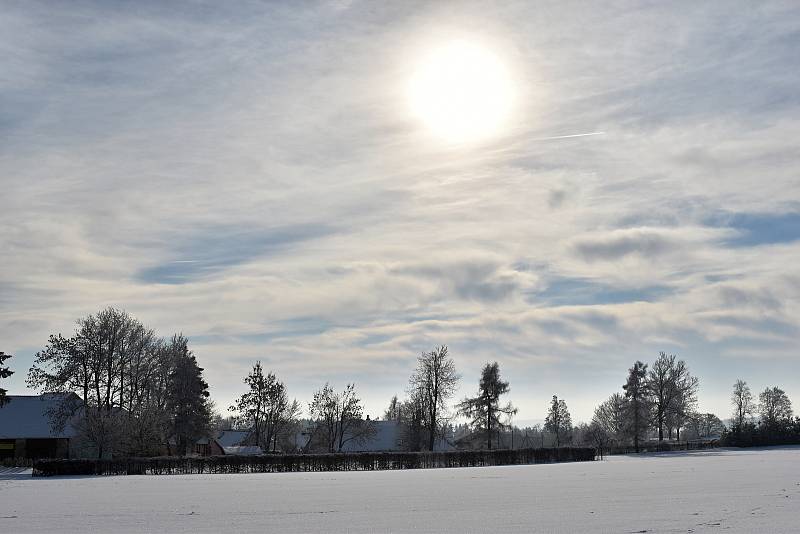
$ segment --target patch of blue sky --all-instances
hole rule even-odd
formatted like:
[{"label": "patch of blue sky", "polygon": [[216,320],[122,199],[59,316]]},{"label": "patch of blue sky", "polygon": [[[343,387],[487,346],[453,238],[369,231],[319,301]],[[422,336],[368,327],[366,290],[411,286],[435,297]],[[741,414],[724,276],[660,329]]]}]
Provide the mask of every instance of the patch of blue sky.
[{"label": "patch of blue sky", "polygon": [[800,212],[788,212],[786,213],[728,213],[712,216],[705,222],[710,226],[730,228],[736,230],[736,234],[725,241],[726,245],[736,247],[747,247],[794,242],[800,239]]},{"label": "patch of blue sky", "polygon": [[269,256],[302,242],[332,234],[334,230],[330,226],[322,224],[301,224],[275,228],[255,229],[227,226],[209,228],[194,232],[185,240],[174,245],[175,252],[172,260],[143,269],[135,276],[138,281],[146,283],[177,284],[187,283],[233,266],[245,263],[260,257]]},{"label": "patch of blue sky", "polygon": [[620,288],[582,278],[558,278],[551,281],[545,290],[528,294],[528,301],[534,303],[541,303],[553,306],[574,305],[590,305],[617,304],[631,302],[651,302],[656,301],[672,293],[672,287],[661,285],[656,285],[637,288]]}]

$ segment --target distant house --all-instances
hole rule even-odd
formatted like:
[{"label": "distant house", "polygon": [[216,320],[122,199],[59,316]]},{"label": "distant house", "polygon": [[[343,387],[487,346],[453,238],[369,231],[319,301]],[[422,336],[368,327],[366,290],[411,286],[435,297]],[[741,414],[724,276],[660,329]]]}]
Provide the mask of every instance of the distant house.
[{"label": "distant house", "polygon": [[[408,428],[401,422],[389,420],[373,420],[368,422],[372,425],[372,431],[366,437],[350,439],[347,436],[341,452],[393,452],[407,450],[406,436]],[[434,444],[434,451],[444,451],[453,450],[453,447],[447,439],[438,438]],[[305,430],[299,434],[296,441],[301,449],[308,441],[310,426],[307,426]]]},{"label": "distant house", "polygon": [[66,396],[74,397],[75,402],[80,402],[78,396],[73,393],[67,394],[46,394],[35,396],[27,396],[13,395],[8,397],[10,402],[0,409],[0,458],[22,458],[26,459],[47,458],[68,458],[76,456],[74,444],[77,433],[73,426],[69,424],[59,431],[54,431],[51,426],[50,413],[62,405]]},{"label": "distant house", "polygon": [[[532,448],[544,447],[542,434],[538,432],[538,436],[532,435],[529,436],[527,431],[521,432],[516,429],[513,433],[508,431],[493,432],[492,439],[492,448],[497,449]],[[455,448],[461,450],[485,450],[487,447],[487,436],[485,430],[479,430],[462,433],[452,441]]]},{"label": "distant house", "polygon": [[219,433],[217,437],[210,441],[208,448],[208,453],[212,455],[230,455],[249,456],[262,454],[262,450],[260,447],[246,444],[251,435],[251,431],[247,430],[243,431],[239,430],[226,430]]}]

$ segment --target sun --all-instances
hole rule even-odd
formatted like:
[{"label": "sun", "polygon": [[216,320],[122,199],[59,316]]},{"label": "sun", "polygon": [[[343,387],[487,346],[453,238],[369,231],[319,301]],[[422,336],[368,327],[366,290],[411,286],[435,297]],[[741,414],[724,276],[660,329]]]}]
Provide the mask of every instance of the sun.
[{"label": "sun", "polygon": [[409,81],[408,96],[412,113],[432,130],[438,136],[448,142],[461,143],[478,141],[498,134],[510,113],[512,101],[512,84],[505,65],[486,48],[470,42],[460,40],[452,42],[433,51],[421,62]]}]

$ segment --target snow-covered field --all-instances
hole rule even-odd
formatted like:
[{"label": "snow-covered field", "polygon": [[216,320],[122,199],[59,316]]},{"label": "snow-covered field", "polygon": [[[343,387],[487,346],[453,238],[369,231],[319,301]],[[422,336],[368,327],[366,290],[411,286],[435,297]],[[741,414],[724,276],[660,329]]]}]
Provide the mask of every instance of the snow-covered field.
[{"label": "snow-covered field", "polygon": [[210,475],[32,478],[17,474],[0,474],[0,533],[64,532],[375,532],[630,532],[800,532],[800,447],[757,450],[725,450],[618,457],[590,463],[382,472],[304,473],[249,475]]}]

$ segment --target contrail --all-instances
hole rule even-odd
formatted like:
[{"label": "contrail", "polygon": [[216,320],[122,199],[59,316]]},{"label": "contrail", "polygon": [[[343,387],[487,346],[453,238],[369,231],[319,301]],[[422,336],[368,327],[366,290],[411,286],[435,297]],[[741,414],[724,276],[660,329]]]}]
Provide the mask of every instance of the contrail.
[{"label": "contrail", "polygon": [[541,138],[533,139],[533,141],[555,140],[559,139],[574,138],[579,137],[601,135],[603,135],[607,132],[591,132],[589,133],[585,133],[566,135]]}]

